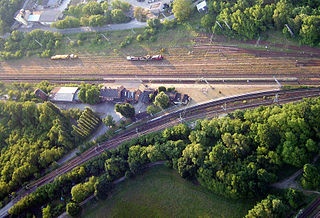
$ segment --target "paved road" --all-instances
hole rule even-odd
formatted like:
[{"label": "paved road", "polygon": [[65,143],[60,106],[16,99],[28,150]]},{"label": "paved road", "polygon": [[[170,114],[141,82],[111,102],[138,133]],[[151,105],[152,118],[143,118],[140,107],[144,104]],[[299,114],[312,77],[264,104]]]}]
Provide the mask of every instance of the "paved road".
[{"label": "paved road", "polygon": [[140,22],[135,19],[127,23],[117,24],[111,24],[100,27],[81,27],[75,28],[61,29],[53,28],[46,26],[38,25],[34,27],[30,28],[20,28],[17,30],[21,31],[26,32],[31,32],[32,30],[39,29],[45,31],[58,32],[64,34],[76,33],[89,32],[111,31],[114,30],[122,30],[138,28],[142,28],[147,26],[147,22]]}]

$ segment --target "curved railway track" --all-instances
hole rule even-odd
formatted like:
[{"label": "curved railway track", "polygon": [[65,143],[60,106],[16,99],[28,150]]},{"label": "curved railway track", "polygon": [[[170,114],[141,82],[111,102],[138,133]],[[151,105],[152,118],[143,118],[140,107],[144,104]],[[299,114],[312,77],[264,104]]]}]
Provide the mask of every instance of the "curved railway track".
[{"label": "curved railway track", "polygon": [[[136,129],[129,130],[101,144],[86,151],[79,156],[73,159],[59,168],[36,181],[28,185],[30,189],[13,200],[14,204],[15,203],[26,195],[34,191],[38,187],[50,182],[56,177],[69,171],[87,161],[101,154],[106,149],[113,149],[119,146],[123,142],[141,135],[161,130],[170,126],[178,124],[181,116],[186,120],[196,119],[206,117],[210,118],[222,113],[226,113],[238,109],[254,108],[263,105],[270,105],[274,103],[273,97],[277,95],[278,103],[282,104],[284,103],[301,100],[306,97],[311,97],[320,96],[320,88],[311,88],[307,89],[304,89],[273,91],[260,92],[230,97],[223,99],[216,100],[193,106],[154,118],[137,126],[138,132],[137,134]],[[225,105],[228,105],[226,111],[221,107]],[[247,100],[247,103],[242,102]]]}]

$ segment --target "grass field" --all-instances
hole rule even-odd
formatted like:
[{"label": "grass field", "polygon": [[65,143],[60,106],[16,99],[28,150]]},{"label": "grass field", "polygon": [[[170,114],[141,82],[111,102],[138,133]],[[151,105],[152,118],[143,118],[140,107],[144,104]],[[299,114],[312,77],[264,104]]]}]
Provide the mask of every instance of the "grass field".
[{"label": "grass field", "polygon": [[126,181],[116,186],[108,200],[97,202],[96,204],[92,203],[85,208],[83,213],[83,217],[155,217],[243,217],[249,209],[253,207],[255,201],[239,200],[230,200],[220,196],[216,195],[202,187],[194,184],[181,178],[175,170],[168,169],[164,166],[156,166],[147,170],[141,175]]}]

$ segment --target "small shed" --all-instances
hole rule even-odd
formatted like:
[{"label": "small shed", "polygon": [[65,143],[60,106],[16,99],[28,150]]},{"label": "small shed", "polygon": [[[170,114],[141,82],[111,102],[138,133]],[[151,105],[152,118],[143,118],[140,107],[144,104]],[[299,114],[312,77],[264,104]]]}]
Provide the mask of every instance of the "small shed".
[{"label": "small shed", "polygon": [[37,88],[34,92],[35,96],[43,100],[44,101],[46,101],[48,99],[48,95],[43,91],[41,89]]}]

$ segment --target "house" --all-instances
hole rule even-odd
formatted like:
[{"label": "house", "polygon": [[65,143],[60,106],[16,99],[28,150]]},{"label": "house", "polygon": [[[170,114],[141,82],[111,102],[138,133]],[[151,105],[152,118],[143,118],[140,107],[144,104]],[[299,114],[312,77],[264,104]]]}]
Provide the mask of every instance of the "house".
[{"label": "house", "polygon": [[120,102],[121,100],[121,96],[122,90],[125,88],[122,86],[114,89],[110,87],[109,88],[105,87],[101,89],[100,93],[100,97],[102,101],[113,102]]},{"label": "house", "polygon": [[58,21],[63,15],[61,11],[57,10],[47,10],[33,11],[21,9],[15,17],[14,19],[18,21],[20,23],[27,26],[27,25],[35,23],[39,23],[43,25],[50,25],[53,23]]},{"label": "house", "polygon": [[160,2],[156,3],[151,5],[149,11],[150,9],[150,12],[156,15],[159,15],[163,10],[163,4]]},{"label": "house", "polygon": [[48,99],[48,95],[43,91],[41,89],[37,88],[34,92],[35,96],[43,100],[44,101],[46,101]]},{"label": "house", "polygon": [[183,103],[181,104],[185,104],[184,105],[188,103],[191,99],[187,94],[184,94],[181,101]]},{"label": "house", "polygon": [[49,96],[49,100],[53,102],[73,102],[77,100],[77,95],[79,91],[79,88],[77,87],[56,87],[50,92]]},{"label": "house", "polygon": [[140,99],[139,98],[140,102],[141,102],[145,104],[149,104],[151,99],[150,100],[150,96],[149,98],[150,94],[154,94],[155,92],[155,90],[151,89],[147,89],[145,90],[141,93],[139,97]]},{"label": "house", "polygon": [[17,21],[22,24],[27,25],[28,25],[28,19],[31,14],[31,12],[32,11],[28,10],[21,9],[14,18]]},{"label": "house", "polygon": [[181,93],[175,92],[165,92],[165,94],[169,96],[170,102],[171,102],[177,105],[178,104],[186,104],[190,101],[190,97],[186,94],[183,94],[183,97]]},{"label": "house", "polygon": [[[43,25],[51,25],[53,23],[58,21],[63,15],[61,11],[57,10],[44,10],[46,11],[42,11],[38,12],[41,13],[37,22],[41,23]],[[33,12],[34,15],[37,12]]]},{"label": "house", "polygon": [[142,91],[138,89],[131,89],[123,88],[121,92],[121,99],[124,101],[132,103],[137,103],[139,99],[140,94],[141,96]]},{"label": "house", "polygon": [[200,3],[196,5],[197,9],[200,13],[207,12],[208,8],[206,1],[204,1],[200,2]]}]

